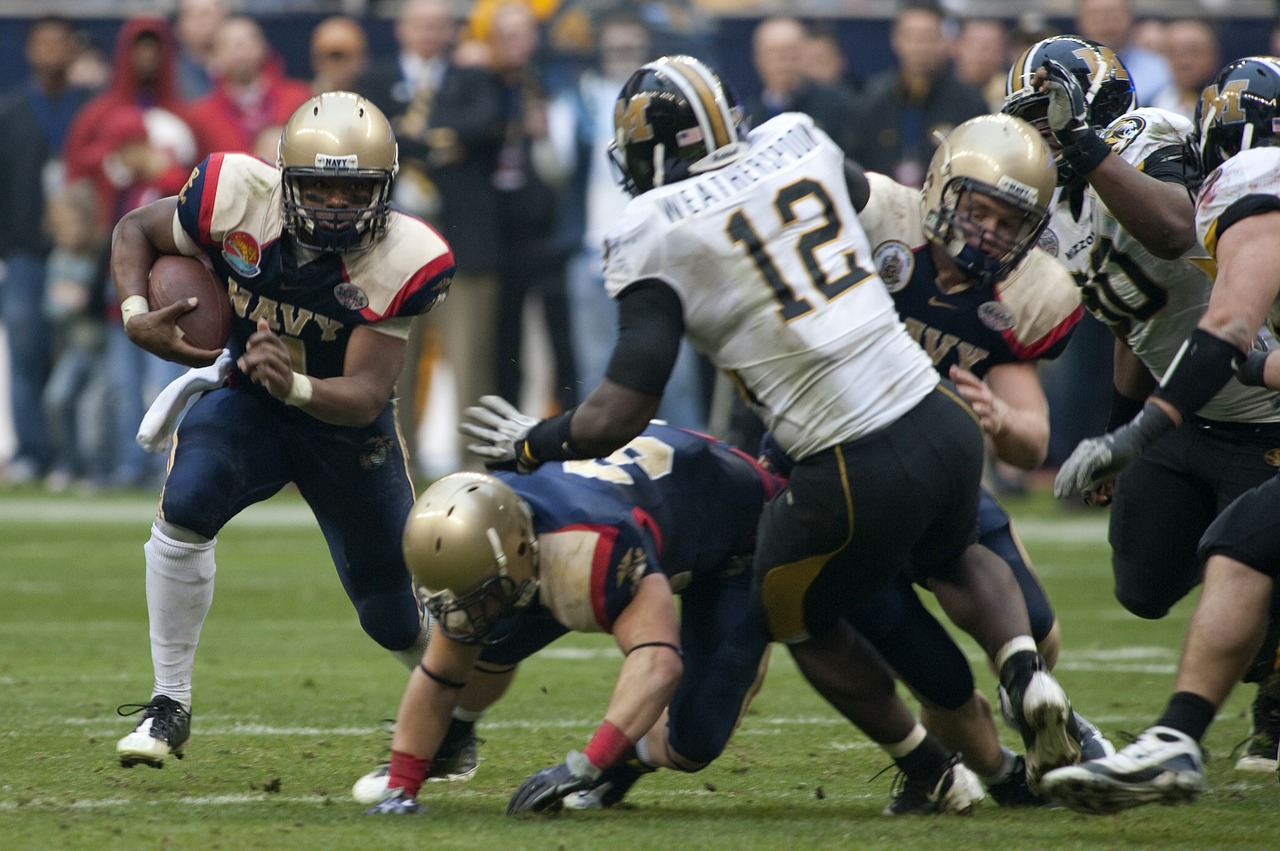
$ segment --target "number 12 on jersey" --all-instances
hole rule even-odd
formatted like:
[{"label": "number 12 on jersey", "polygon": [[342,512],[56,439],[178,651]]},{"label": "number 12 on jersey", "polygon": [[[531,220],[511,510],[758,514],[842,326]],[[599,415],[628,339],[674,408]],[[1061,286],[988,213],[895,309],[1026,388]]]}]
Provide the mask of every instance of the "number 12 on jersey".
[{"label": "number 12 on jersey", "polygon": [[[805,198],[812,198],[822,206],[822,220],[817,226],[799,235],[794,246],[794,250],[815,290],[828,302],[874,274],[856,265],[855,251],[847,251],[843,254],[847,270],[832,281],[820,266],[816,257],[817,250],[837,239],[843,230],[843,224],[828,191],[820,184],[806,177],[782,188],[775,197],[774,206],[784,226],[798,221],[797,206]],[[759,272],[771,288],[779,304],[780,315],[787,322],[811,312],[814,306],[788,283],[744,211],[740,207],[730,215],[725,231],[733,242],[742,245]]]}]

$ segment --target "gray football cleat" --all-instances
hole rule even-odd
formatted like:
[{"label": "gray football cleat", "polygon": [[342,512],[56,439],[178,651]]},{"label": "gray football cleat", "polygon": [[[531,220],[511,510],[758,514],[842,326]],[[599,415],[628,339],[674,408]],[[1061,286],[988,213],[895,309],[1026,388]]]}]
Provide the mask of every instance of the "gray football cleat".
[{"label": "gray football cleat", "polygon": [[1154,726],[1143,732],[1137,740],[1108,757],[1050,771],[1042,779],[1043,794],[1051,800],[1080,812],[1096,814],[1108,814],[1150,803],[1177,804],[1195,801],[1204,789],[1205,775],[1200,747],[1190,736],[1168,727]]}]

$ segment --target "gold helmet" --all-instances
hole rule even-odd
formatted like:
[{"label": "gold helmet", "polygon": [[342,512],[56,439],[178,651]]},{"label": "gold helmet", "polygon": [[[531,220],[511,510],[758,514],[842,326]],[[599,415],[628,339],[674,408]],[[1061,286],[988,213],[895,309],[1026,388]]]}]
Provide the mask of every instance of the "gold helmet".
[{"label": "gold helmet", "polygon": [[[398,149],[392,128],[380,109],[357,94],[338,91],[320,94],[300,106],[286,122],[278,145],[277,164],[282,171],[284,226],[302,245],[318,250],[341,252],[368,248],[385,233],[390,209],[391,183],[398,170]],[[346,206],[332,206],[315,187],[334,180],[342,182]]]},{"label": "gold helmet", "polygon": [[[988,287],[1005,277],[1034,245],[1048,222],[1057,177],[1052,153],[1039,133],[1027,122],[1005,114],[982,115],[958,125],[939,145],[931,161],[922,192],[924,230],[928,238],[943,248],[969,277]],[[978,215],[994,211],[1009,225],[994,231],[978,220]]]},{"label": "gold helmet", "polygon": [[405,526],[402,543],[406,564],[416,582],[426,591],[425,604],[443,634],[462,643],[492,643],[501,638],[495,633],[501,621],[527,607],[538,587],[538,544],[529,507],[507,484],[490,475],[464,472],[448,475],[434,482],[415,502]]}]

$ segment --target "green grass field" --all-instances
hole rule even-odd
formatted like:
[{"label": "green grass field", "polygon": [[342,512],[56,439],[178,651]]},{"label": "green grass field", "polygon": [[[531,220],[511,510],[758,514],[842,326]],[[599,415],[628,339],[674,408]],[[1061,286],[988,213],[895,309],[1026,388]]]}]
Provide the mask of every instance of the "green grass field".
[{"label": "green grass field", "polygon": [[[185,758],[161,769],[120,769],[113,744],[134,722],[116,716],[116,705],[147,700],[151,681],[141,553],[154,503],[127,497],[74,498],[10,490],[0,493],[0,683],[6,721],[0,731],[0,849],[134,849],[624,849],[1027,848],[1265,848],[1280,839],[1280,789],[1274,776],[1235,773],[1231,749],[1247,734],[1248,689],[1239,688],[1206,738],[1210,789],[1195,807],[1149,807],[1110,817],[1084,817],[1064,810],[1006,811],[989,802],[970,818],[881,818],[893,775],[886,757],[817,698],[779,647],[763,690],[722,758],[700,774],[659,773],[637,785],[625,810],[512,820],[502,815],[509,795],[526,776],[583,744],[601,717],[620,658],[606,637],[569,636],[526,664],[510,694],[481,723],[483,764],[469,784],[427,784],[425,817],[367,818],[349,796],[351,783],[384,757],[388,741],[380,720],[394,715],[406,672],[363,635],[304,505],[287,495],[245,512],[219,538],[217,591],[197,660],[193,736]],[[1103,513],[1063,512],[1042,497],[1010,505],[1064,626],[1060,677],[1077,706],[1114,739],[1147,726],[1167,699],[1191,599],[1162,622],[1144,622],[1123,612],[1112,598]],[[994,681],[965,639],[982,687],[994,697]],[[1016,736],[1001,726],[1006,743],[1018,747]]]}]

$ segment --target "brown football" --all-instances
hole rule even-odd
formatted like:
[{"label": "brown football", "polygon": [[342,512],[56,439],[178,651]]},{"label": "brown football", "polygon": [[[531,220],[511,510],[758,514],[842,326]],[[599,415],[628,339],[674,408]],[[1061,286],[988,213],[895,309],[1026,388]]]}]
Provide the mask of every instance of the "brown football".
[{"label": "brown football", "polygon": [[193,296],[199,298],[198,306],[180,317],[177,324],[185,339],[194,346],[204,349],[221,349],[225,345],[231,331],[231,312],[227,289],[199,259],[180,255],[162,255],[155,261],[150,272],[148,298],[151,309],[155,310]]}]

